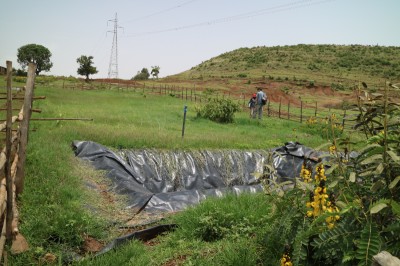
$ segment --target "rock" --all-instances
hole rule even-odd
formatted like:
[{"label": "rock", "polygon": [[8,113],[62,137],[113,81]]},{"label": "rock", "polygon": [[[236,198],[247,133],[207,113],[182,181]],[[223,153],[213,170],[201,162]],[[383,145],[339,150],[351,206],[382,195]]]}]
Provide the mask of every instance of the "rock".
[{"label": "rock", "polygon": [[29,246],[26,240],[22,235],[23,234],[16,234],[15,238],[12,242],[11,251],[12,254],[18,254],[27,251],[29,248]]},{"label": "rock", "polygon": [[400,266],[400,259],[396,257],[391,255],[390,253],[386,251],[383,251],[377,254],[378,255],[373,256],[373,261],[372,266]]}]

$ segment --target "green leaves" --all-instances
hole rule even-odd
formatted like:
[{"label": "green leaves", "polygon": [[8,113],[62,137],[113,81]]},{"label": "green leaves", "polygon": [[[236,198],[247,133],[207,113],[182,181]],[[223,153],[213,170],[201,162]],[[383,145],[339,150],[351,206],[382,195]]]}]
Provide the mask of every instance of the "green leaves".
[{"label": "green leaves", "polygon": [[388,206],[386,203],[378,203],[374,205],[373,205],[371,209],[370,210],[371,214],[373,214],[377,213]]},{"label": "green leaves", "polygon": [[400,176],[397,176],[389,185],[389,189],[394,189],[400,180]]},{"label": "green leaves", "polygon": [[22,66],[23,70],[29,63],[35,63],[37,67],[36,70],[36,76],[37,74],[38,76],[41,71],[50,71],[50,70],[53,65],[54,64],[50,61],[50,57],[52,56],[51,52],[45,47],[41,45],[35,44],[28,44],[23,46],[18,49],[17,58],[18,63]]},{"label": "green leaves", "polygon": [[232,123],[234,115],[236,112],[240,111],[240,106],[229,99],[210,99],[204,106],[197,111],[197,116],[200,117],[207,118],[213,121],[221,123]]},{"label": "green leaves", "polygon": [[356,258],[360,260],[359,265],[371,265],[372,260],[372,256],[377,254],[380,252],[381,242],[380,236],[378,231],[375,225],[368,222],[363,229],[361,233],[360,239],[357,240],[356,244],[357,248],[356,253]]}]

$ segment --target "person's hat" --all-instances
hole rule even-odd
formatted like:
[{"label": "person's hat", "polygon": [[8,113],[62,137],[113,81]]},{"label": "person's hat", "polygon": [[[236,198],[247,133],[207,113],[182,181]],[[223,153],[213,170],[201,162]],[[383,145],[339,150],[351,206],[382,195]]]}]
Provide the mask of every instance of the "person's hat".
[{"label": "person's hat", "polygon": [[255,92],[252,96],[252,97],[256,97],[256,96]]}]

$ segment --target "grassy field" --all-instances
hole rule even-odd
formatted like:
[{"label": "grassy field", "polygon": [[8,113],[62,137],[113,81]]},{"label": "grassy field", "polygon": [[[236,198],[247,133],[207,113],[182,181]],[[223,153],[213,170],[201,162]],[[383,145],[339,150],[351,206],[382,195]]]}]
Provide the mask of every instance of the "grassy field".
[{"label": "grassy field", "polygon": [[[59,118],[59,120],[43,121],[31,121],[26,168],[25,189],[20,199],[20,231],[27,239],[30,245],[30,250],[23,254],[9,257],[10,265],[38,265],[47,252],[57,256],[56,264],[60,264],[80,253],[84,237],[90,235],[106,243],[115,236],[114,227],[103,217],[94,214],[87,209],[87,202],[94,199],[85,186],[85,181],[88,176],[102,174],[92,172],[81,165],[74,156],[71,146],[73,140],[93,141],[115,149],[121,148],[142,149],[146,148],[179,150],[186,149],[267,149],[281,146],[288,141],[297,141],[310,147],[316,147],[329,141],[321,126],[312,126],[289,121],[265,117],[262,121],[249,119],[247,109],[235,115],[234,124],[220,124],[196,117],[195,103],[183,101],[174,97],[153,95],[149,93],[113,90],[80,90],[62,89],[58,81],[45,85],[38,84],[34,96],[46,96],[46,100],[35,100],[33,107],[43,111],[39,113],[33,113],[32,118]],[[171,259],[176,259],[177,250],[183,249],[186,263],[192,261],[194,265],[226,263],[235,263],[235,258],[244,265],[252,265],[258,245],[240,236],[241,232],[249,228],[256,230],[262,230],[250,221],[239,228],[237,235],[220,240],[222,242],[204,243],[194,237],[187,243],[183,232],[168,236],[163,245],[149,250],[140,243],[134,242],[105,258],[104,262],[85,262],[86,265],[108,265],[112,262],[120,260],[122,265],[161,265]],[[268,213],[267,199],[259,200],[263,195],[245,197],[236,204],[251,212],[242,214],[256,219],[263,219],[259,212]],[[182,139],[183,109],[186,104],[188,108],[185,133]],[[65,118],[89,118],[93,121],[73,120],[61,120]],[[241,243],[241,253],[237,253],[238,243]],[[139,263],[132,258],[140,254]],[[211,201],[210,205],[215,207],[218,203]],[[180,228],[186,232],[194,229]],[[249,257],[241,257],[245,253]],[[199,216],[195,214],[191,219]]]}]

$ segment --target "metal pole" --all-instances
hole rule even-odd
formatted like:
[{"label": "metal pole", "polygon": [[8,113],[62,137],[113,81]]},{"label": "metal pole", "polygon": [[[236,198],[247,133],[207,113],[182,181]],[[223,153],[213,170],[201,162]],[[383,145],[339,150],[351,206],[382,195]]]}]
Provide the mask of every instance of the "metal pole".
[{"label": "metal pole", "polygon": [[182,133],[182,139],[184,136],[185,127],[186,115],[187,111],[187,107],[185,104],[184,109],[184,116],[183,120]]}]

